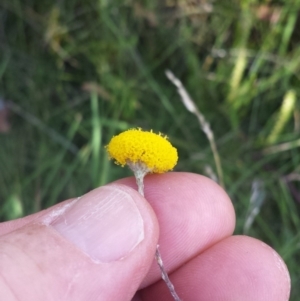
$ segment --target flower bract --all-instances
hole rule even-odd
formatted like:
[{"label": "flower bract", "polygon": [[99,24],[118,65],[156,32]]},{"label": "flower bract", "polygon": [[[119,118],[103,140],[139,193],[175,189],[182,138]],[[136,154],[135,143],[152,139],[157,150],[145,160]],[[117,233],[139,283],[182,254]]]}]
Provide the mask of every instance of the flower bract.
[{"label": "flower bract", "polygon": [[144,131],[140,129],[131,129],[126,131],[125,131],[116,136],[114,136],[106,147],[110,157],[115,159],[117,164],[123,165],[135,163],[142,164],[148,168],[150,172],[157,173],[163,173],[172,169],[176,164],[178,159],[177,150],[171,144],[163,134],[156,134],[151,131]]}]

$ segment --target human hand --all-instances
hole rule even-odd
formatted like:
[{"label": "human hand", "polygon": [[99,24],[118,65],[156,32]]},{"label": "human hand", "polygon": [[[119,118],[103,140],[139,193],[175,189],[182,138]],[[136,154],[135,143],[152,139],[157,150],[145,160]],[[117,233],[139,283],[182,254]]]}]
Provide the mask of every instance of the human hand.
[{"label": "human hand", "polygon": [[262,242],[246,236],[232,236],[235,224],[235,214],[229,198],[219,186],[207,178],[192,173],[169,173],[161,175],[150,175],[145,178],[145,194],[147,201],[132,188],[136,188],[134,178],[126,178],[92,191],[77,200],[68,200],[51,208],[25,218],[0,224],[0,299],[4,301],[46,301],[50,300],[73,301],[134,301],[173,300],[160,275],[154,256],[156,245],[159,243],[163,261],[178,294],[185,301],[230,301],[288,301],[290,287],[290,278],[284,263],[274,250]]}]

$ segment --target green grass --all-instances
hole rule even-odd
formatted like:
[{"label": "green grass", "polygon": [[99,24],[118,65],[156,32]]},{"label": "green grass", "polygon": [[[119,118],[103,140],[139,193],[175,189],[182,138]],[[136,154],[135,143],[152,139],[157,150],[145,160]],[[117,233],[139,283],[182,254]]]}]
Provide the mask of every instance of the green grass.
[{"label": "green grass", "polygon": [[[214,176],[221,173],[216,167],[215,155],[206,136],[200,128],[197,117],[186,110],[174,86],[165,76],[165,70],[169,69],[180,79],[213,131],[225,187],[233,201],[237,214],[237,233],[242,233],[248,216],[251,196],[253,206],[261,206],[260,211],[247,230],[248,234],[263,240],[275,248],[286,261],[292,276],[292,301],[297,300],[300,293],[299,263],[300,187],[300,155],[299,148],[300,118],[300,72],[299,20],[300,1],[265,1],[263,7],[260,1],[215,1],[203,6],[181,1],[176,5],[170,1],[85,1],[72,0],[57,4],[52,1],[38,1],[2,0],[0,4],[0,95],[9,102],[11,128],[9,132],[0,136],[0,219],[7,220],[30,214],[64,199],[80,195],[93,188],[124,176],[130,175],[130,171],[115,166],[107,158],[104,147],[112,135],[128,128],[137,126],[166,133],[179,150],[180,160],[176,170],[187,171]],[[262,184],[252,191],[251,186],[258,181]]]}]

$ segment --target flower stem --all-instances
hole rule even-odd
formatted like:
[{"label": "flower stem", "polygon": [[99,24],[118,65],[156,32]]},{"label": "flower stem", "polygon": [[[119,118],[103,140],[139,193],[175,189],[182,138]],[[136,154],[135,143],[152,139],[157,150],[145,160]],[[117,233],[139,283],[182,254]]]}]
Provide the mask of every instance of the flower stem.
[{"label": "flower stem", "polygon": [[[175,301],[181,301],[175,290],[174,286],[169,278],[169,277],[166,270],[165,269],[161,255],[159,249],[159,245],[157,245],[156,248],[155,257],[161,272],[161,275],[163,280],[166,284],[169,290]],[[128,164],[131,169],[133,170],[138,188],[138,192],[143,196],[144,196],[144,183],[143,181],[145,176],[149,171],[138,164],[137,165],[130,163],[132,164]]]},{"label": "flower stem", "polygon": [[159,245],[157,245],[156,248],[155,257],[161,271],[162,278],[166,284],[169,290],[175,301],[181,301],[175,290],[174,286],[169,278],[169,277],[165,269],[159,249]]}]

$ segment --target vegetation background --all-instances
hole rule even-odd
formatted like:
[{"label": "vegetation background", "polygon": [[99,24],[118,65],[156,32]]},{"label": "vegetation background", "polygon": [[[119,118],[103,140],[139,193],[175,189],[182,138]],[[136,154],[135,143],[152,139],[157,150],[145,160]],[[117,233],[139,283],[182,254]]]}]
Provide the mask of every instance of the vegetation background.
[{"label": "vegetation background", "polygon": [[[179,150],[180,160],[176,170],[204,174],[222,183],[233,201],[237,214],[237,233],[244,233],[261,239],[275,248],[286,262],[292,276],[292,300],[299,300],[300,290],[300,151],[300,13],[300,1],[225,0],[221,1],[197,0],[136,1],[74,0],[63,1],[43,0],[0,0],[0,161],[0,217],[2,221],[17,218],[50,206],[64,199],[80,195],[93,188],[118,178],[130,175],[129,170],[118,167],[108,160],[104,147],[113,135],[131,127],[140,127],[165,133]],[[195,115],[186,109],[175,87],[165,75],[167,69],[172,71],[182,82],[198,110]],[[199,123],[199,111],[205,118],[207,123]]]}]

